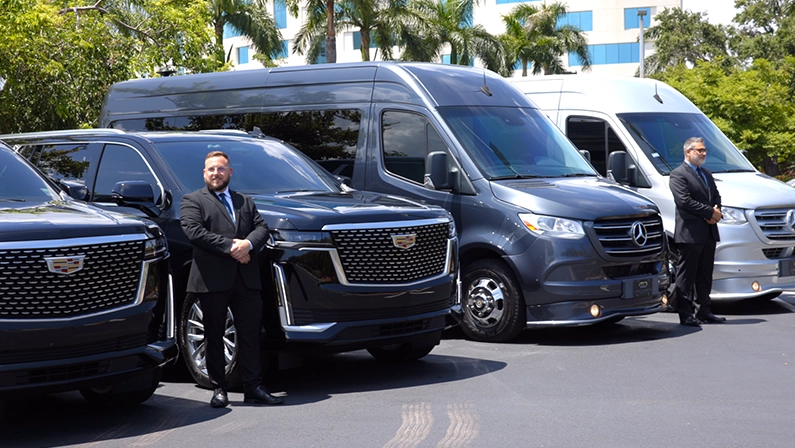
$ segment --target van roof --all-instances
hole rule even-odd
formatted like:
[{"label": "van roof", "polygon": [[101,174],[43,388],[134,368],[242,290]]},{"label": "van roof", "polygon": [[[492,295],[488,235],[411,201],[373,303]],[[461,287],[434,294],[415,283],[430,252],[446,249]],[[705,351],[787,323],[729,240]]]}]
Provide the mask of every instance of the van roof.
[{"label": "van roof", "polygon": [[651,112],[700,113],[699,109],[682,94],[663,82],[647,78],[589,75],[553,75],[540,77],[514,78],[509,79],[515,86],[528,95],[541,109],[584,110],[612,113]]}]

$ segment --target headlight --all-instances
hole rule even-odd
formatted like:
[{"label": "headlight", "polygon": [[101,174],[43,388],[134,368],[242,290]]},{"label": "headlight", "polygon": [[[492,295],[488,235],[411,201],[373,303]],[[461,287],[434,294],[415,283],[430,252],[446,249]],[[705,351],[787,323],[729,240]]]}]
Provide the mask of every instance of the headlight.
[{"label": "headlight", "polygon": [[720,222],[724,224],[742,224],[747,222],[745,214],[745,210],[737,208],[729,207],[722,207],[721,210],[723,217]]},{"label": "headlight", "polygon": [[457,232],[455,224],[451,217],[451,220],[448,225],[448,238],[451,239],[455,238],[457,236]]},{"label": "headlight", "polygon": [[333,241],[329,232],[310,232],[290,230],[278,230],[273,233],[274,240],[277,247],[290,247],[313,246],[318,246],[329,247],[333,246]]},{"label": "headlight", "polygon": [[152,221],[146,220],[147,232],[151,237],[145,241],[145,259],[153,259],[162,256],[168,251],[167,238],[158,225]]},{"label": "headlight", "polygon": [[551,237],[571,239],[576,239],[584,237],[585,233],[580,222],[563,218],[539,215],[528,213],[520,213],[519,216],[523,223],[529,230],[538,235],[546,235]]}]

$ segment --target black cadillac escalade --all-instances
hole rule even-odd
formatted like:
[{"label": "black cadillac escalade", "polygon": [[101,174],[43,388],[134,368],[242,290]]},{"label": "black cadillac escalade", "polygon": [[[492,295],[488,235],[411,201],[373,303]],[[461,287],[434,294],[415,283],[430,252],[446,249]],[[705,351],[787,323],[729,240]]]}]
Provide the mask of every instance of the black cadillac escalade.
[{"label": "black cadillac escalade", "polygon": [[[78,199],[103,208],[148,217],[160,225],[168,238],[178,316],[178,344],[189,371],[200,385],[210,386],[204,362],[204,338],[200,300],[184,291],[191,262],[191,247],[179,224],[181,196],[204,186],[202,171],[206,154],[217,149],[229,155],[233,173],[230,188],[253,197],[258,209],[272,232],[272,242],[259,254],[263,271],[263,349],[273,353],[340,352],[366,348],[378,360],[403,361],[424,357],[439,343],[442,331],[461,320],[458,294],[457,235],[451,215],[444,209],[393,196],[354,190],[294,148],[275,139],[255,138],[239,131],[179,133],[157,132],[126,133],[118,130],[99,129],[0,136]],[[232,385],[240,382],[232,312],[227,327],[227,376]]]},{"label": "black cadillac escalade", "polygon": [[0,399],[23,394],[78,390],[91,402],[113,405],[128,405],[143,402],[153,394],[159,383],[163,366],[177,357],[167,244],[165,236],[153,221],[109,212],[73,200],[46,179],[27,161],[0,142]]}]

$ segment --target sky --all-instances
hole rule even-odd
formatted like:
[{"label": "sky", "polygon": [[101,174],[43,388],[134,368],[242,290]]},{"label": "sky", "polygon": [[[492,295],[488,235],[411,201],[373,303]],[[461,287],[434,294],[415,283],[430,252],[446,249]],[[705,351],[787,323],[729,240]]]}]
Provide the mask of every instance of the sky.
[{"label": "sky", "polygon": [[688,10],[695,12],[707,12],[708,21],[713,24],[718,24],[729,25],[736,12],[734,8],[734,0],[681,0],[682,8]]}]

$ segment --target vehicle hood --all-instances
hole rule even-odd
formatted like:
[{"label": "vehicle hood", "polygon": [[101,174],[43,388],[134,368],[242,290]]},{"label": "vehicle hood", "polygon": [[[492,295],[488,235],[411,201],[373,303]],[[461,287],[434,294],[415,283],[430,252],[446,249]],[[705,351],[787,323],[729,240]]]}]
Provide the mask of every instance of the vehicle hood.
[{"label": "vehicle hood", "polygon": [[657,206],[647,198],[605,178],[590,177],[584,178],[524,179],[492,181],[491,186],[496,198],[523,208],[534,213],[586,221],[591,221],[599,218],[646,214],[651,211],[658,212]]},{"label": "vehicle hood", "polygon": [[143,234],[147,231],[144,223],[138,219],[115,213],[111,213],[81,203],[65,201],[56,201],[36,204],[0,202],[0,241],[5,242],[77,238],[127,234]]},{"label": "vehicle hood", "polygon": [[795,189],[787,184],[769,176],[758,172],[744,172],[742,173],[713,173],[723,206],[752,209],[771,207],[786,207],[795,208]]},{"label": "vehicle hood", "polygon": [[401,197],[361,191],[355,191],[348,193],[308,193],[302,192],[269,196],[259,195],[252,196],[258,209],[270,228],[291,228],[305,230],[320,230],[324,225],[354,223],[403,221],[408,220],[448,218],[448,213],[440,207],[427,205]]}]

